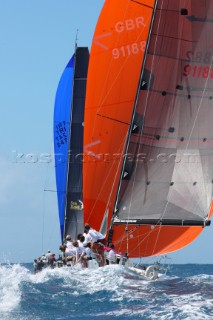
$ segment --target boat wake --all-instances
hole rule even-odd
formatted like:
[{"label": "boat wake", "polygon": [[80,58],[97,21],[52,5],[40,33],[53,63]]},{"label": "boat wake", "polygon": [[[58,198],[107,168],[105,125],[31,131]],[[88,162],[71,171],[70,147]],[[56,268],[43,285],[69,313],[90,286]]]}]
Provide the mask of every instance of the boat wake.
[{"label": "boat wake", "polygon": [[195,315],[199,319],[211,319],[213,307],[213,275],[203,274],[194,276],[194,275],[183,278],[177,275],[171,276],[166,276],[162,279],[150,282],[142,279],[141,276],[130,270],[118,265],[112,265],[94,270],[74,268],[45,269],[34,275],[29,266],[17,265],[0,265],[0,319],[5,320],[34,320],[43,319],[47,320],[58,319],[112,319],[114,316],[117,319],[160,319],[194,319]]}]

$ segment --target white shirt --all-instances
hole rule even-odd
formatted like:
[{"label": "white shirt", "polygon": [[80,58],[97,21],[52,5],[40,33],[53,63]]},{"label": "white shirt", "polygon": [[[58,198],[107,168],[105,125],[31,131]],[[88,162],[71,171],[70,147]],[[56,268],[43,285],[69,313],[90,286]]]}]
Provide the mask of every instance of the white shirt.
[{"label": "white shirt", "polygon": [[77,241],[79,245],[79,247],[83,247],[83,243],[79,240],[77,240]]},{"label": "white shirt", "polygon": [[70,256],[72,256],[76,258],[76,261],[79,257],[80,253],[79,247],[77,247],[73,246],[72,250],[71,248],[66,248],[65,253],[67,257]]},{"label": "white shirt", "polygon": [[52,254],[53,253],[50,252],[46,253],[46,257],[49,258]]},{"label": "white shirt", "polygon": [[108,254],[108,257],[109,263],[115,263],[116,261],[116,255],[113,249],[111,249]]},{"label": "white shirt", "polygon": [[77,240],[79,244],[79,247],[78,247],[80,254],[81,255],[84,250],[84,248],[83,243],[78,240]]},{"label": "white shirt", "polygon": [[87,242],[93,241],[93,239],[89,233],[88,234],[84,233],[83,235],[85,238],[84,243],[89,243]]},{"label": "white shirt", "polygon": [[47,255],[42,255],[40,260],[44,263],[47,263],[48,261],[48,260],[46,256]]},{"label": "white shirt", "polygon": [[84,250],[81,255],[82,256],[87,255],[85,256],[89,257],[95,258],[95,256],[92,250],[90,249],[92,248],[87,247],[85,248],[84,249]]},{"label": "white shirt", "polygon": [[75,247],[76,251],[76,260],[79,258],[82,252],[81,248],[79,247]]},{"label": "white shirt", "polygon": [[105,238],[105,236],[99,232],[91,228],[90,228],[88,233],[92,239],[93,242],[97,242],[97,241]]},{"label": "white shirt", "polygon": [[66,256],[75,256],[76,254],[76,250],[74,249],[76,249],[73,245],[71,241],[67,241],[66,246],[65,252]]},{"label": "white shirt", "polygon": [[66,244],[67,249],[71,249],[74,248],[74,247],[71,241],[67,241]]}]

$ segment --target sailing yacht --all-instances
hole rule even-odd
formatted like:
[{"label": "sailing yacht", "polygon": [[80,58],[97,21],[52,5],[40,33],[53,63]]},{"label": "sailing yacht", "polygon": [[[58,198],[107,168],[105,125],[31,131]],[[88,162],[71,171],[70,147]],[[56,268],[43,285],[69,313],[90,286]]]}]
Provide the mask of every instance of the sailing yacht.
[{"label": "sailing yacht", "polygon": [[[134,258],[157,257],[181,249],[195,240],[209,224],[213,211],[213,157],[211,145],[213,138],[212,124],[213,120],[213,2],[209,0],[178,1],[170,0],[106,0],[99,17],[94,34],[89,60],[88,49],[77,49],[75,57],[68,63],[61,80],[56,97],[54,122],[56,165],[56,176],[61,235],[62,241],[67,233],[75,239],[78,233],[82,232],[84,223],[88,223],[95,229],[106,235],[107,242],[114,244],[115,248],[127,262]],[[143,269],[131,267],[149,280],[157,279],[158,275],[158,266],[152,265]],[[77,157],[83,151],[83,161]],[[81,52],[84,57],[77,62]],[[68,90],[65,99],[63,90]]]}]

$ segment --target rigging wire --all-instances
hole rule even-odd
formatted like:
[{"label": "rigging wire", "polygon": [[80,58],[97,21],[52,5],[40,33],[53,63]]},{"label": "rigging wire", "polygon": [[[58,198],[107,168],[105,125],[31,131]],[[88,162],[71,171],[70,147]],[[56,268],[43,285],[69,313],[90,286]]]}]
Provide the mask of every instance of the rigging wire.
[{"label": "rigging wire", "polygon": [[[44,246],[45,230],[45,220],[47,208],[46,207],[46,192],[49,191],[56,193],[54,192],[56,191],[46,189],[46,187],[50,178],[50,171],[51,167],[50,166],[50,162],[48,162],[46,167],[44,181],[44,187],[42,201],[42,223],[41,240],[41,249],[42,253],[44,250]],[[54,154],[53,150],[53,146],[51,142],[50,145],[50,154],[52,155]]]}]

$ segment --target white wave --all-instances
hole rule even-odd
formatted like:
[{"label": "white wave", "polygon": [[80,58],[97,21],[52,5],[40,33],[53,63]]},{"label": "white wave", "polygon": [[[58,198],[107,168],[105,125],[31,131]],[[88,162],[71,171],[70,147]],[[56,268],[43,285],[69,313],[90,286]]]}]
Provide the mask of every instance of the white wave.
[{"label": "white wave", "polygon": [[[213,309],[213,302],[212,300],[208,300],[203,297],[198,293],[194,293],[196,294],[174,296],[172,300],[172,305],[168,307],[168,311],[174,315],[174,313],[178,311],[184,319],[193,320],[197,319],[201,320],[208,319],[212,319],[212,316],[206,314],[204,310],[204,308],[208,307],[209,309]],[[164,318],[161,319],[168,319],[168,313],[167,316]]]},{"label": "white wave", "polygon": [[[153,319],[170,320],[183,318],[190,320],[198,319],[201,320],[212,319],[206,314],[206,309],[213,310],[213,300],[205,298],[200,292],[195,292],[180,294],[173,293],[174,286],[178,286],[182,284],[175,282],[175,278],[167,276],[164,280],[157,282],[151,282],[144,280],[137,274],[119,265],[113,265],[107,266],[93,270],[89,269],[82,269],[78,266],[72,268],[45,269],[38,273],[34,274],[24,267],[19,265],[0,266],[0,319],[10,320],[9,313],[13,314],[14,309],[19,306],[23,296],[27,294],[23,291],[26,286],[22,287],[23,282],[31,285],[27,287],[31,292],[41,294],[42,287],[37,285],[54,281],[57,287],[59,283],[59,289],[52,293],[52,297],[57,300],[63,297],[65,291],[66,298],[68,294],[75,299],[85,294],[95,297],[97,303],[101,299],[106,299],[106,301],[113,303],[118,306],[117,310],[110,310],[104,315],[114,317],[125,315],[133,319],[143,313],[147,319]],[[181,285],[186,285],[191,282],[200,281],[212,283],[212,276],[206,275],[201,275],[198,277],[192,277],[186,278],[186,283]],[[153,307],[157,305],[157,310],[153,311]],[[101,315],[100,309],[96,316]],[[101,292],[100,299],[97,293]],[[128,301],[128,306],[125,302]],[[131,307],[134,306],[134,311]],[[5,313],[4,317],[1,316]]]},{"label": "white wave", "polygon": [[[130,270],[118,265],[110,265],[104,267],[98,268],[94,270],[88,269],[82,269],[77,266],[71,269],[69,268],[45,269],[38,273],[34,275],[28,275],[28,280],[33,283],[43,283],[52,279],[62,279],[61,286],[63,288],[70,288],[69,294],[74,296],[78,296],[84,294],[94,294],[100,291],[112,292],[110,300],[113,301],[121,301],[128,296],[129,301],[138,297],[140,300],[141,296],[141,290],[138,289],[141,287],[144,289],[152,286],[152,282],[145,280],[139,275],[135,273]],[[143,297],[149,295],[149,291],[143,290]],[[167,276],[164,276],[162,280],[171,279]],[[132,291],[134,291],[134,295],[132,295]]]},{"label": "white wave", "polygon": [[14,265],[12,266],[8,265],[6,266],[0,266],[0,312],[8,312],[16,308],[19,304],[21,300],[21,292],[20,287],[19,287],[22,280],[26,278],[26,275],[30,272],[25,268],[24,268],[19,265]]},{"label": "white wave", "polygon": [[76,290],[72,291],[74,295],[78,295],[84,293],[93,294],[101,290],[112,291],[116,291],[122,284],[125,281],[124,276],[124,270],[120,266],[109,266],[93,270],[89,269],[83,269],[75,268],[71,269],[69,268],[65,268],[50,270],[44,270],[39,274],[35,275],[35,278],[37,278],[37,281],[43,281],[48,278],[52,275],[55,277],[62,277],[64,281],[63,286],[73,288],[73,282],[75,282],[75,286]]},{"label": "white wave", "polygon": [[[83,294],[94,294],[100,291],[109,291],[113,293],[111,297],[112,301],[121,300],[128,295],[130,300],[132,298],[131,293],[129,295],[129,287],[137,289],[139,284],[145,286],[149,285],[147,281],[143,280],[140,276],[134,274],[123,267],[116,265],[107,266],[93,270],[89,269],[82,269],[77,266],[71,269],[69,268],[45,269],[38,273],[34,274],[28,275],[28,281],[35,283],[43,283],[52,279],[62,279],[61,286],[65,288],[70,288],[70,295],[77,296]],[[135,279],[137,282],[136,284]]]},{"label": "white wave", "polygon": [[13,265],[0,265],[0,312],[9,312],[15,309],[19,304],[21,300],[21,283],[26,282],[33,284],[37,284],[59,279],[61,280],[61,286],[65,288],[69,287],[73,289],[69,293],[77,296],[83,293],[93,294],[102,290],[111,291],[115,291],[124,284],[129,285],[129,280],[125,279],[125,269],[119,266],[108,266],[94,270],[86,269],[79,269],[77,265],[74,269],[69,268],[45,269],[38,273],[34,274],[24,267],[18,264]]},{"label": "white wave", "polygon": [[212,283],[213,281],[213,275],[203,274],[198,274],[200,275],[192,276],[189,278],[189,281],[196,283],[204,283],[202,282],[208,283]]},{"label": "white wave", "polygon": [[[118,317],[125,316],[125,319],[128,315],[130,318],[130,319],[134,319],[133,316],[135,317],[141,315],[145,308],[139,308],[138,311],[135,307],[133,308],[123,308],[119,310],[117,310],[101,313],[97,313],[96,316],[102,317],[107,316],[111,316],[112,319],[114,319],[114,317]],[[140,319],[144,319],[146,318],[142,318]],[[151,319],[150,317],[149,319]]]}]

